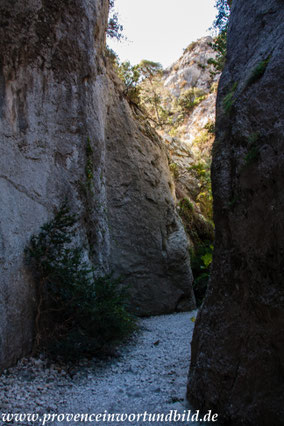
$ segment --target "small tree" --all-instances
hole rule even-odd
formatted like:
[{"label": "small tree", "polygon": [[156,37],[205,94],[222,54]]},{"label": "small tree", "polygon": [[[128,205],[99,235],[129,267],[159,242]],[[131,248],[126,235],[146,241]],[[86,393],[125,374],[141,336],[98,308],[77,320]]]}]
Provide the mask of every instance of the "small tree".
[{"label": "small tree", "polygon": [[143,59],[138,65],[138,68],[140,72],[143,79],[149,79],[149,81],[152,81],[154,77],[158,75],[162,75],[163,71],[162,65],[159,63]]},{"label": "small tree", "polygon": [[36,283],[37,303],[35,325],[36,331],[35,350],[42,349],[47,350],[50,354],[62,357],[66,359],[71,358],[75,359],[87,354],[94,354],[105,345],[122,337],[134,329],[134,318],[127,310],[127,292],[120,279],[113,279],[111,275],[95,277],[94,270],[83,258],[85,253],[81,247],[74,247],[75,227],[78,218],[71,213],[66,203],[64,203],[53,219],[42,227],[38,235],[32,237],[29,245],[25,251],[26,259],[34,275]]},{"label": "small tree", "polygon": [[163,73],[163,69],[160,63],[147,60],[143,59],[138,65],[138,68],[141,75],[141,80],[142,84],[141,87],[141,97],[143,102],[147,109],[153,110],[151,115],[155,117],[156,125],[161,126],[162,124],[161,115],[163,111],[161,104],[161,97],[158,91],[157,82],[160,82],[160,78]]},{"label": "small tree", "polygon": [[118,15],[116,11],[114,9],[114,0],[109,0],[109,14],[110,12],[109,18],[108,25],[106,33],[108,37],[117,39],[119,42],[123,37],[123,33],[122,35],[123,27],[119,22]]},{"label": "small tree", "polygon": [[227,51],[227,33],[228,23],[230,15],[230,11],[232,0],[217,0],[215,6],[218,11],[216,18],[213,24],[213,28],[219,32],[213,43],[210,43],[210,45],[217,54],[215,59],[209,59],[207,63],[212,64],[216,72],[221,72],[223,69],[225,64]]},{"label": "small tree", "polygon": [[178,98],[177,102],[179,109],[183,116],[185,116],[193,110],[200,102],[206,98],[206,96],[204,92],[200,89],[194,87],[188,89],[181,93],[180,97]]},{"label": "small tree", "polygon": [[130,101],[138,105],[140,102],[139,96],[140,92],[139,81],[140,83],[141,75],[139,69],[137,65],[132,66],[129,61],[125,61],[118,65],[117,68],[118,75],[124,83],[125,87],[124,93],[128,99]]},{"label": "small tree", "polygon": [[216,53],[216,57],[215,58],[211,58],[208,60],[208,64],[212,64],[216,72],[217,73],[222,71],[224,67],[226,59],[227,49],[227,28],[223,29],[215,39],[213,43],[210,43],[210,45]]},{"label": "small tree", "polygon": [[212,26],[220,32],[221,32],[226,29],[227,29],[228,22],[230,14],[230,10],[232,2],[232,0],[216,0],[215,8],[216,7],[218,11],[218,13],[214,22]]}]

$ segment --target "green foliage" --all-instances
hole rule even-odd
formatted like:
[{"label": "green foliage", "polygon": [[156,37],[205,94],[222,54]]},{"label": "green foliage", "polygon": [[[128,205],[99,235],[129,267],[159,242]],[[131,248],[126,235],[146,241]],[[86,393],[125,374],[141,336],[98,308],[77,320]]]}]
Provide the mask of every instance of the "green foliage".
[{"label": "green foliage", "polygon": [[194,278],[193,287],[196,299],[197,306],[200,306],[203,300],[205,295],[210,274],[210,267],[212,262],[213,248],[213,244],[209,242],[205,242],[197,247],[195,251],[191,250],[191,265]]},{"label": "green foliage", "polygon": [[208,60],[208,64],[212,64],[215,70],[215,74],[221,72],[223,69],[225,64],[227,51],[227,27],[225,27],[214,40],[210,45],[216,53],[216,57],[215,58],[211,58]]},{"label": "green foliage", "polygon": [[198,241],[199,241],[198,231],[195,225],[196,219],[196,212],[193,204],[188,198],[184,197],[179,201],[178,208],[179,214],[183,222],[186,231],[190,237],[194,244]]},{"label": "green foliage", "polygon": [[208,141],[210,138],[210,137],[209,133],[207,129],[205,129],[201,131],[195,139],[194,138],[193,144],[201,147],[205,145]]},{"label": "green foliage", "polygon": [[141,61],[137,66],[140,72],[144,79],[146,78],[151,80],[152,79],[156,76],[158,75],[162,75],[163,71],[162,65],[160,63],[151,61],[145,59]]},{"label": "green foliage", "polygon": [[155,128],[160,128],[171,121],[170,111],[162,105],[163,97],[163,83],[161,79],[163,73],[163,69],[160,63],[147,60],[142,60],[137,66],[141,75],[140,82],[140,104],[143,108],[145,114],[145,118],[149,119]]},{"label": "green foliage", "polygon": [[129,61],[125,61],[118,65],[117,69],[118,75],[124,83],[125,87],[124,92],[128,100],[138,105],[140,102],[139,94],[140,96],[140,90],[139,83],[141,78],[141,74],[138,65],[132,66]]},{"label": "green foliage", "polygon": [[207,67],[205,64],[199,63],[198,62],[198,67],[202,69],[203,70],[205,70]]},{"label": "green foliage", "polygon": [[267,58],[257,64],[257,66],[253,69],[251,74],[248,80],[247,85],[250,85],[254,83],[260,79],[264,74],[271,57],[271,55],[270,54]]},{"label": "green foliage", "polygon": [[139,105],[141,104],[141,94],[142,90],[145,92],[145,88],[142,88],[141,84],[144,80],[148,80],[152,87],[151,91],[144,93],[144,102],[150,103],[155,106],[157,112],[157,107],[161,104],[161,100],[158,94],[154,89],[153,83],[153,79],[159,75],[159,77],[162,73],[162,67],[160,63],[153,62],[148,60],[142,60],[139,64],[132,66],[129,61],[123,62],[117,66],[117,71],[118,75],[125,84],[125,93],[129,101]]},{"label": "green foliage", "polygon": [[227,27],[229,18],[230,16],[230,9],[232,2],[232,0],[216,0],[215,7],[217,8],[218,12],[218,13],[215,20],[213,24],[213,27],[217,29],[221,32]]},{"label": "green foliage", "polygon": [[230,114],[231,110],[232,107],[235,101],[234,96],[238,86],[238,82],[235,82],[232,87],[228,94],[223,98],[223,107],[226,114]]},{"label": "green foliage", "polygon": [[173,127],[173,119],[174,113],[169,109],[164,108],[162,105],[159,105],[159,111],[160,121],[162,126],[169,126]]},{"label": "green foliage", "polygon": [[194,207],[193,208],[193,203],[187,198],[183,198],[179,203],[180,211],[183,212],[187,212],[185,211],[192,212]]},{"label": "green foliage", "polygon": [[161,97],[156,91],[154,87],[149,88],[151,89],[146,89],[145,86],[141,88],[140,94],[140,98],[147,111],[148,111],[150,120],[154,121],[157,127],[162,125],[163,121],[162,122],[162,117],[165,119],[167,116],[167,112],[162,108],[161,103],[162,100]]},{"label": "green foliage", "polygon": [[218,82],[213,82],[210,88],[210,93],[217,93],[218,87]]},{"label": "green foliage", "polygon": [[189,88],[181,94],[178,100],[178,105],[180,109],[184,116],[191,112],[200,102],[206,98],[206,94],[200,89],[196,88]]},{"label": "green foliage", "polygon": [[259,157],[259,147],[254,145],[249,150],[244,159],[244,167],[246,167],[253,163],[257,161]]},{"label": "green foliage", "polygon": [[174,178],[177,179],[179,176],[179,169],[178,164],[174,163],[171,163],[169,166],[170,170],[172,173]]},{"label": "green foliage", "polygon": [[190,52],[194,50],[197,45],[197,41],[195,41],[191,42],[184,50],[184,54],[186,52]]},{"label": "green foliage", "polygon": [[205,131],[206,129],[208,133],[212,135],[215,135],[215,122],[213,121],[208,121],[206,125],[204,127]]},{"label": "green foliage", "polygon": [[89,354],[93,355],[106,344],[121,338],[134,329],[134,320],[132,316],[127,310],[127,292],[118,279],[113,279],[111,275],[95,277],[94,269],[83,258],[85,253],[81,247],[74,247],[77,217],[71,214],[66,201],[56,214],[53,220],[42,226],[38,235],[32,237],[29,245],[25,251],[25,258],[34,275],[36,281],[37,303],[37,308],[35,324],[36,330],[35,350],[45,350],[52,355],[67,359],[76,359]]},{"label": "green foliage", "polygon": [[109,0],[109,7],[110,13],[107,30],[106,33],[108,38],[114,38],[118,40],[119,42],[122,38],[123,40],[123,35],[122,30],[123,32],[123,26],[119,23],[118,16],[117,12],[114,11],[114,0]]},{"label": "green foliage", "polygon": [[188,168],[189,171],[193,171],[200,184],[200,191],[196,199],[203,214],[211,221],[213,220],[213,200],[211,182],[211,160],[206,161],[202,160],[194,164]]},{"label": "green foliage", "polygon": [[118,73],[125,85],[127,89],[135,87],[138,85],[140,78],[140,74],[139,69],[137,65],[132,66],[129,61],[125,61],[120,64],[118,71]]},{"label": "green foliage", "polygon": [[247,167],[258,160],[260,154],[260,150],[258,145],[257,143],[260,137],[259,133],[257,132],[252,132],[247,138],[248,151],[244,158],[243,169]]},{"label": "green foliage", "polygon": [[214,74],[221,72],[223,69],[225,64],[227,51],[227,31],[230,14],[230,7],[233,0],[216,0],[215,6],[218,11],[216,18],[213,24],[213,28],[218,31],[218,35],[210,45],[217,54],[215,59],[212,58],[208,60],[208,64],[212,64],[215,70]]},{"label": "green foliage", "polygon": [[201,259],[203,262],[204,266],[201,266],[206,269],[211,265],[212,261],[212,252],[206,252],[202,257],[201,255]]},{"label": "green foliage", "polygon": [[192,170],[195,171],[198,178],[199,179],[203,181],[209,182],[210,178],[210,171],[208,166],[205,162],[201,161],[197,163],[196,163],[189,167],[189,170],[192,171]]}]

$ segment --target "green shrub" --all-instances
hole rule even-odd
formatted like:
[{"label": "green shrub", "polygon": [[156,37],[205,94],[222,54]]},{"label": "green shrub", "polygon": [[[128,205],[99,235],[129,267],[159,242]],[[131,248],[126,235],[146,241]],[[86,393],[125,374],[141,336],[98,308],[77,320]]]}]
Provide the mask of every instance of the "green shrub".
[{"label": "green shrub", "polygon": [[261,78],[264,74],[271,57],[271,55],[268,56],[268,57],[256,65],[257,66],[253,69],[251,74],[248,80],[247,85],[250,85],[254,83]]},{"label": "green shrub", "polygon": [[208,133],[214,135],[215,135],[215,122],[213,121],[208,121],[208,122],[204,127],[205,131],[206,129]]},{"label": "green shrub", "polygon": [[118,18],[118,14],[114,9],[114,0],[109,0],[109,10],[110,14],[108,22],[108,26],[106,32],[107,37],[116,39],[119,41],[123,39],[124,38],[123,33],[123,27],[119,22]]},{"label": "green shrub", "polygon": [[184,49],[184,53],[188,52],[192,52],[194,50],[198,43],[196,42],[198,41],[194,41],[192,42]]},{"label": "green shrub", "polygon": [[259,157],[259,147],[255,146],[252,146],[246,155],[244,159],[244,166],[246,167],[255,162]]},{"label": "green shrub", "polygon": [[190,88],[183,92],[180,96],[178,100],[178,105],[184,116],[190,112],[203,100],[205,99],[207,95],[200,89],[194,88]]},{"label": "green shrub", "polygon": [[211,182],[211,170],[210,172],[211,164],[211,160],[207,162],[203,160],[196,163],[189,167],[188,170],[194,173],[200,184],[200,190],[197,196],[196,200],[198,203],[203,214],[211,221],[213,220],[213,202]]},{"label": "green shrub", "polygon": [[232,0],[216,0],[215,5],[218,11],[216,18],[213,24],[214,28],[220,30],[218,31],[223,31],[227,28],[230,15],[230,9],[232,4]]},{"label": "green shrub", "polygon": [[193,146],[194,145],[198,146],[202,148],[205,144],[206,145],[210,138],[211,138],[207,129],[206,130],[202,130],[196,137],[193,142]]},{"label": "green shrub", "polygon": [[105,344],[116,341],[134,329],[135,323],[133,316],[127,311],[127,289],[121,285],[121,280],[113,279],[111,275],[95,277],[94,269],[83,259],[84,252],[82,248],[74,246],[76,216],[70,213],[67,203],[64,203],[55,216],[53,220],[42,226],[38,235],[32,237],[29,245],[24,252],[28,264],[32,271],[36,281],[37,305],[35,324],[36,333],[35,350],[44,350],[53,356],[58,356],[65,359],[76,359],[89,354],[93,355],[102,348]]},{"label": "green shrub", "polygon": [[214,40],[213,43],[209,43],[209,44],[213,49],[216,53],[216,57],[215,58],[211,58],[208,60],[208,64],[212,64],[215,70],[215,74],[220,73],[223,69],[225,65],[227,52],[227,27],[225,27]]},{"label": "green shrub", "polygon": [[171,163],[169,166],[171,172],[174,178],[177,179],[179,176],[179,167],[177,163]]},{"label": "green shrub", "polygon": [[185,212],[185,211],[192,212],[194,207],[192,202],[187,198],[186,197],[182,199],[181,199],[179,203],[180,211]]},{"label": "green shrub", "polygon": [[118,75],[123,82],[125,86],[124,94],[129,101],[138,105],[139,105],[140,101],[140,90],[139,84],[141,77],[141,73],[139,69],[138,65],[132,66],[129,61],[125,61],[117,66],[117,71]]},{"label": "green shrub", "polygon": [[250,165],[258,160],[260,153],[260,149],[257,143],[259,140],[260,136],[258,132],[253,132],[247,137],[247,141],[248,151],[244,158],[243,169]]},{"label": "green shrub", "polygon": [[207,67],[205,64],[199,63],[198,62],[198,67],[202,69],[203,70],[205,70]]},{"label": "green shrub", "polygon": [[232,107],[235,101],[234,97],[235,93],[236,90],[238,86],[238,82],[235,82],[232,87],[228,94],[223,98],[223,107],[226,114],[230,114],[231,110]]}]

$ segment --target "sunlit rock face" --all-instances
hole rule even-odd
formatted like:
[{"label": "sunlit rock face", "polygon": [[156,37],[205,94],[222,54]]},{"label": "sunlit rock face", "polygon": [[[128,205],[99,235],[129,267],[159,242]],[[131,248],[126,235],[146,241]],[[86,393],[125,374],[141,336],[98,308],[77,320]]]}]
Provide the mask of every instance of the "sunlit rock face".
[{"label": "sunlit rock face", "polygon": [[[73,211],[79,215],[78,241],[84,245],[87,256],[101,272],[113,271],[117,274],[122,274],[131,286],[133,309],[141,314],[155,314],[188,309],[195,306],[191,285],[192,277],[187,249],[187,240],[172,197],[172,184],[166,150],[158,137],[135,119],[121,92],[118,81],[107,68],[104,52],[108,7],[108,2],[80,0],[60,1],[32,0],[1,1],[0,8],[0,197],[0,368],[9,365],[23,354],[29,352],[32,345],[35,304],[35,284],[24,264],[24,250],[31,236],[38,232],[43,223],[53,218],[54,213],[66,196]],[[91,174],[86,173],[86,164],[93,169]]]},{"label": "sunlit rock face", "polygon": [[[220,75],[209,62],[216,57],[216,53],[212,47],[213,39],[209,37],[203,37],[187,47],[180,59],[165,71],[163,77],[163,89],[162,96],[165,108],[171,109],[173,126],[166,127],[159,132],[163,137],[170,156],[170,166],[175,182],[175,195],[178,203],[185,199],[189,200],[192,206],[192,220],[185,224],[192,247],[196,247],[206,241],[213,241],[214,233],[212,222],[212,202],[210,182],[211,151],[214,138],[216,95],[217,88]],[[194,103],[191,108],[187,101],[191,92]],[[184,109],[182,103],[184,99]]]},{"label": "sunlit rock face", "polygon": [[241,0],[233,3],[228,42],[228,57],[226,66],[220,82],[217,107],[217,133],[213,151],[213,174],[214,217],[216,228],[216,240],[210,286],[202,308],[198,316],[192,344],[192,355],[188,386],[188,398],[200,409],[211,409],[220,414],[231,425],[279,425],[283,423],[284,319],[284,296],[283,292],[284,250],[284,165],[283,126],[284,114],[283,105],[284,85],[282,77],[284,64],[284,42],[283,35],[284,7],[279,1],[269,0],[248,2]]},{"label": "sunlit rock face", "polygon": [[213,82],[217,80],[219,76],[212,75],[213,70],[211,66],[208,66],[208,61],[217,55],[210,45],[213,43],[212,37],[208,36],[191,43],[184,51],[184,52],[180,59],[167,69],[165,75],[165,87],[169,88],[175,96],[179,96],[183,88],[196,87],[202,89],[206,92],[209,92]]}]

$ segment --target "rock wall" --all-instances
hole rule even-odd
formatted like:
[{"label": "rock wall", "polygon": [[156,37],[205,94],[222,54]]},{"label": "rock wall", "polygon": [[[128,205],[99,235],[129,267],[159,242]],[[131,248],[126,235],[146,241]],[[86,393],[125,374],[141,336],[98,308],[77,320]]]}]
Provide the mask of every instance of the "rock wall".
[{"label": "rock wall", "polygon": [[[210,180],[211,150],[214,137],[215,111],[217,86],[220,75],[209,62],[217,56],[212,46],[213,41],[212,37],[204,37],[189,45],[179,59],[164,71],[143,81],[140,88],[141,104],[150,120],[151,124],[163,139],[169,154],[170,167],[175,185],[175,194],[179,210],[185,226],[191,247],[196,249],[206,241],[214,241],[214,229],[212,221],[212,198]],[[185,215],[180,207],[184,202],[192,207],[189,217],[185,221]]]},{"label": "rock wall", "polygon": [[[212,199],[210,181],[211,151],[214,138],[214,132],[216,97],[217,88],[220,75],[209,62],[216,57],[216,53],[212,47],[213,39],[208,36],[191,43],[185,50],[181,58],[165,71],[164,78],[165,93],[169,92],[174,99],[173,103],[177,102],[190,91],[196,91],[195,105],[184,113],[184,118],[172,129],[161,132],[165,140],[170,155],[171,167],[175,181],[176,197],[179,202],[187,198],[192,206],[192,217],[190,223],[184,223],[192,246],[196,248],[206,241],[214,241],[214,228],[212,222]],[[180,111],[176,112],[177,119]],[[167,100],[169,96],[164,95]]]},{"label": "rock wall", "polygon": [[172,182],[168,170],[165,150],[156,135],[147,131],[147,126],[138,123],[122,95],[117,82],[106,69],[107,62],[104,57],[105,29],[107,23],[108,1],[69,0],[68,4],[59,0],[50,1],[42,0],[0,0],[0,213],[0,368],[11,364],[19,357],[30,350],[32,342],[35,298],[33,281],[23,262],[23,252],[32,234],[37,233],[43,223],[52,218],[55,211],[67,195],[73,211],[78,213],[80,218],[79,240],[85,245],[88,257],[104,272],[112,270],[117,273],[123,273],[132,285],[133,306],[140,314],[161,313],[194,307],[195,303],[191,285],[192,279],[184,231],[175,209],[171,193]]},{"label": "rock wall", "polygon": [[[106,123],[106,164],[107,210],[110,240],[110,263],[113,269],[124,276],[131,286],[131,292],[134,306],[137,313],[143,315],[158,314],[193,309],[195,305],[191,284],[193,280],[188,257],[188,242],[172,196],[174,186],[169,169],[167,152],[162,141],[140,114],[138,110],[132,110],[127,102],[119,99],[119,91],[111,90],[111,110]],[[115,75],[111,80],[116,81]]]},{"label": "rock wall", "polygon": [[231,425],[279,425],[283,423],[284,315],[283,273],[284,269],[284,201],[283,186],[284,182],[283,105],[284,86],[282,77],[284,64],[284,40],[283,36],[284,8],[282,2],[275,0],[251,1],[240,0],[233,2],[228,38],[228,54],[227,63],[220,82],[217,105],[217,135],[213,151],[213,163],[212,172],[216,239],[210,287],[196,323],[192,345],[192,356],[188,386],[188,398],[200,409],[211,409],[220,414]]}]

